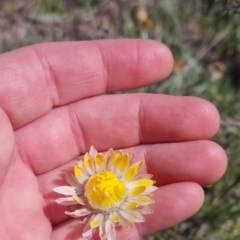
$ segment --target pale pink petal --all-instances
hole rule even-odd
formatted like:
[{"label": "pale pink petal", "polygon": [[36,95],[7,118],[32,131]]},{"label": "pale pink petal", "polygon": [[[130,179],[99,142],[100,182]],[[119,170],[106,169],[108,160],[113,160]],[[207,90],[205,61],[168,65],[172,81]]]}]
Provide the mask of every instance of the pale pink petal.
[{"label": "pale pink petal", "polygon": [[134,178],[134,180],[141,179],[151,179],[153,176],[153,174],[138,174],[140,175],[136,175]]},{"label": "pale pink petal", "polygon": [[95,229],[91,228],[90,223],[90,222],[94,216],[92,216],[89,220],[87,224],[85,226],[82,233],[82,237],[86,237],[93,236],[94,232]]},{"label": "pale pink petal", "polygon": [[90,148],[89,155],[94,159],[95,159],[98,153],[98,151],[94,148],[96,147],[92,146]]},{"label": "pale pink petal", "polygon": [[84,191],[84,185],[78,185],[75,189],[76,196],[77,195],[82,195]]},{"label": "pale pink petal", "polygon": [[75,187],[67,186],[59,186],[61,187],[57,187],[52,190],[60,194],[67,195],[73,195],[77,194],[75,192]]},{"label": "pale pink petal", "polygon": [[130,221],[126,219],[119,214],[120,217],[119,220],[120,225],[124,227],[125,228],[131,228],[133,225],[134,224]]},{"label": "pale pink petal", "polygon": [[81,205],[86,205],[87,203],[86,199],[82,196],[74,195],[72,197],[75,202]]},{"label": "pale pink petal", "polygon": [[105,224],[105,228],[106,238],[108,240],[116,240],[116,235],[115,224],[114,224],[107,220]]},{"label": "pale pink petal", "polygon": [[99,213],[93,217],[90,222],[90,226],[93,228],[99,227],[102,223],[104,218],[104,215],[101,213]]},{"label": "pale pink petal", "polygon": [[78,167],[82,168],[83,172],[83,178],[81,179],[81,183],[85,181],[90,175],[89,174],[85,168],[84,166],[84,162],[82,158],[78,163],[77,162]]},{"label": "pale pink petal", "polygon": [[110,221],[106,220],[108,221],[103,222],[103,224],[99,226],[99,235],[101,240],[116,240],[116,235],[115,224],[110,222]]},{"label": "pale pink petal", "polygon": [[119,210],[120,215],[124,218],[132,222],[144,222],[145,220],[143,216],[139,213],[137,211],[129,210]]},{"label": "pale pink petal", "polygon": [[78,181],[73,174],[67,174],[65,175],[66,181],[67,181],[69,185],[76,187],[80,184],[79,183]]},{"label": "pale pink petal", "polygon": [[103,224],[99,226],[99,236],[101,240],[106,240],[106,236],[104,228],[104,222]]},{"label": "pale pink petal", "polygon": [[84,155],[83,164],[84,172],[86,172],[90,175],[94,175],[92,174],[96,173],[96,170],[94,162],[95,157],[94,159],[89,153],[87,153]]},{"label": "pale pink petal", "polygon": [[80,224],[83,224],[87,222],[88,218],[87,217],[85,218],[84,219],[79,221]]},{"label": "pale pink petal", "polygon": [[74,201],[72,197],[68,197],[66,198],[59,198],[55,200],[58,204],[66,206],[73,205],[79,204],[78,203]]},{"label": "pale pink petal", "polygon": [[142,193],[139,195],[146,195],[151,193],[158,189],[158,187],[154,186],[150,186],[152,187],[149,187]]},{"label": "pale pink petal", "polygon": [[107,162],[105,157],[104,154],[100,153],[98,153],[94,161],[97,174],[98,173],[104,171],[106,167]]},{"label": "pale pink petal", "polygon": [[126,200],[129,202],[133,202],[140,206],[146,206],[151,204],[155,202],[149,194],[147,195],[139,195],[135,197],[131,197]]},{"label": "pale pink petal", "polygon": [[153,211],[149,206],[145,206],[136,210],[141,214],[144,214],[145,215],[153,213]]},{"label": "pale pink petal", "polygon": [[153,185],[155,182],[154,180],[148,179],[138,179],[127,183],[126,185],[127,189],[130,189],[135,188],[141,186],[149,187]]},{"label": "pale pink petal", "polygon": [[81,209],[76,210],[72,212],[67,211],[64,213],[72,217],[77,218],[85,216],[90,214],[92,212],[90,211],[89,210],[85,208],[81,208]]},{"label": "pale pink petal", "polygon": [[116,153],[112,150],[114,149],[109,149],[107,153],[107,155],[106,160],[107,158],[106,170],[112,171],[114,174],[114,170],[113,159]]},{"label": "pale pink petal", "polygon": [[108,220],[113,223],[118,223],[119,221],[120,216],[119,215],[117,211],[112,211],[109,215]]},{"label": "pale pink petal", "polygon": [[[82,235],[83,238],[84,236],[84,240],[86,237],[88,239],[92,239],[92,237],[94,233],[95,229],[89,228],[86,230],[85,229]],[[87,226],[86,224],[85,228]]]}]

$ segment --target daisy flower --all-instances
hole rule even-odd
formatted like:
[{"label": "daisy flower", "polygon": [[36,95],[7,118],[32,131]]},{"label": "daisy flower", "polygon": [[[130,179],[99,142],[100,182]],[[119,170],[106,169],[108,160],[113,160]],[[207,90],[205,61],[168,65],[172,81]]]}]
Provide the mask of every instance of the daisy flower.
[{"label": "daisy flower", "polygon": [[130,166],[131,155],[127,153],[124,154],[121,150],[114,152],[111,148],[106,154],[98,153],[96,149],[92,146],[89,152],[84,155],[83,159],[79,159],[74,167],[73,174],[66,174],[66,180],[70,186],[62,186],[52,189],[58,193],[66,196],[55,200],[57,203],[63,205],[73,205],[73,212],[67,211],[64,213],[75,218],[84,218],[81,222],[86,224],[83,230],[82,237],[91,238],[98,228],[100,238],[103,240],[116,240],[116,226],[131,227],[134,223],[145,222],[143,215],[152,213],[152,209],[148,206],[154,202],[150,194],[158,188],[154,186],[155,181],[151,180],[152,175],[148,174],[139,174],[145,161],[138,161]]}]

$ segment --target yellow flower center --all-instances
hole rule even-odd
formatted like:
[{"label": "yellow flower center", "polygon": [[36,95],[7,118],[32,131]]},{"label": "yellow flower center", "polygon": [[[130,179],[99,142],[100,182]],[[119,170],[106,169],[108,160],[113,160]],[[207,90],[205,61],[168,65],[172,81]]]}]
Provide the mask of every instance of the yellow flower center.
[{"label": "yellow flower center", "polygon": [[105,171],[94,175],[90,177],[85,187],[85,195],[88,199],[89,203],[93,208],[103,210],[107,210],[114,207],[118,206],[121,201],[125,198],[126,194],[126,187],[124,183],[120,181],[119,180],[116,175],[109,171]]}]

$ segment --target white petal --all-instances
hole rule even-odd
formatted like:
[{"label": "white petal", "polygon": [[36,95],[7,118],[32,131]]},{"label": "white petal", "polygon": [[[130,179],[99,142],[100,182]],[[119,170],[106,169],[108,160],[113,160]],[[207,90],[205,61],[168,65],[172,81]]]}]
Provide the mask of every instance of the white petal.
[{"label": "white petal", "polygon": [[136,203],[140,206],[146,206],[151,204],[155,202],[150,195],[139,195],[135,197],[132,197],[128,198],[128,202],[132,202]]},{"label": "white petal", "polygon": [[98,151],[94,148],[96,147],[92,146],[90,148],[89,155],[94,159],[95,159],[98,153]]},{"label": "white petal", "polygon": [[99,235],[101,240],[116,240],[116,235],[115,224],[110,222],[110,221],[107,220],[106,222],[103,222],[103,224],[99,226]]},{"label": "white petal", "polygon": [[153,213],[153,211],[149,206],[145,206],[136,210],[141,214],[145,214],[145,215]]},{"label": "white petal", "polygon": [[[91,227],[86,230],[84,230],[83,234],[82,232],[82,237],[84,237],[84,239],[88,237],[90,238],[88,239],[92,239],[93,234],[95,229],[92,229]],[[85,228],[87,226],[86,224]]]},{"label": "white petal", "polygon": [[66,206],[73,205],[79,204],[78,203],[74,201],[72,197],[68,197],[66,198],[59,198],[55,200],[58,204]]},{"label": "white petal", "polygon": [[87,217],[85,218],[84,219],[79,221],[80,224],[83,224],[87,222],[88,218]]},{"label": "white petal", "polygon": [[87,203],[83,196],[73,195],[72,197],[74,201],[81,205],[86,205]]},{"label": "white petal", "polygon": [[99,227],[101,225],[104,218],[104,215],[100,213],[96,215],[91,219],[90,224],[90,226],[93,228]]},{"label": "white petal", "polygon": [[132,222],[144,222],[145,220],[143,216],[139,213],[137,211],[129,210],[119,210],[120,215],[126,219]]},{"label": "white petal", "polygon": [[144,195],[149,194],[153,192],[159,188],[155,186],[150,186],[152,187],[149,187],[142,193],[139,195]]},{"label": "white petal", "polygon": [[153,185],[155,182],[154,180],[148,179],[138,179],[127,183],[126,185],[128,189],[137,188],[135,187],[144,186],[149,187]]},{"label": "white petal", "polygon": [[84,192],[84,185],[78,185],[75,189],[75,194],[78,195],[82,195]]},{"label": "white petal", "polygon": [[118,223],[119,221],[120,216],[119,215],[117,212],[118,211],[112,211],[109,215],[108,219],[109,219],[110,222],[114,223]]},{"label": "white petal", "polygon": [[99,236],[101,240],[105,240],[106,238],[105,232],[104,229],[104,224],[103,224],[99,226]]},{"label": "white petal", "polygon": [[94,164],[94,158],[88,153],[87,152],[84,156],[83,165],[84,172],[88,174],[88,175],[92,175],[94,174],[96,170]]},{"label": "white petal", "polygon": [[80,181],[82,183],[90,176],[86,169],[85,169],[84,165],[84,161],[82,160],[81,160],[77,163],[78,167],[82,168],[83,171],[83,175]]},{"label": "white petal", "polygon": [[65,176],[66,180],[69,184],[70,185],[76,187],[79,185],[78,181],[73,174],[66,174]]},{"label": "white petal", "polygon": [[77,218],[85,216],[90,214],[92,212],[90,211],[89,210],[85,208],[81,208],[81,209],[76,210],[73,212],[66,211],[65,214],[66,214],[72,217]]},{"label": "white petal", "polygon": [[125,227],[123,228],[128,228],[132,227],[133,223],[130,221],[121,216],[120,217],[119,222],[121,226]]},{"label": "white petal", "polygon": [[98,173],[104,171],[106,167],[107,162],[105,157],[104,154],[100,153],[98,153],[94,161],[97,174]]},{"label": "white petal", "polygon": [[139,174],[141,175],[136,175],[134,178],[134,180],[141,179],[151,179],[153,176],[153,174]]},{"label": "white petal", "polygon": [[114,224],[107,220],[105,224],[105,229],[106,239],[109,240],[116,240],[116,235],[115,224]]},{"label": "white petal", "polygon": [[85,226],[83,230],[82,235],[84,237],[88,237],[93,235],[95,229],[91,228],[90,223],[91,219],[95,216],[92,216],[89,220],[87,224]]},{"label": "white petal", "polygon": [[66,195],[73,195],[77,194],[75,192],[75,187],[67,186],[59,186],[61,187],[57,187],[52,190],[54,191],[61,194]]}]

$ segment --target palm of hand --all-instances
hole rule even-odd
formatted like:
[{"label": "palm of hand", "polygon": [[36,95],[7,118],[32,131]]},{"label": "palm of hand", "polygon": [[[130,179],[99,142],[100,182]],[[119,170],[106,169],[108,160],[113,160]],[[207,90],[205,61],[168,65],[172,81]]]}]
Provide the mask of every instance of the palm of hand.
[{"label": "palm of hand", "polygon": [[0,206],[0,239],[79,239],[82,227],[77,220],[69,219],[64,213],[66,207],[57,205],[53,200],[60,196],[52,192],[53,187],[66,184],[62,175],[70,170],[74,163],[73,159],[78,155],[86,152],[92,144],[100,151],[110,148],[125,148],[134,153],[134,160],[146,159],[148,171],[152,173],[160,187],[154,195],[156,202],[153,206],[154,214],[147,216],[145,223],[137,225],[130,229],[121,229],[118,234],[118,238],[136,239],[173,225],[194,214],[200,207],[203,201],[203,193],[200,185],[210,184],[220,178],[226,167],[226,157],[222,149],[217,145],[204,139],[210,138],[217,130],[219,121],[217,112],[212,105],[203,100],[187,97],[175,97],[159,95],[132,94],[97,96],[105,91],[109,92],[140,87],[154,82],[167,76],[172,68],[172,58],[167,48],[157,42],[120,40],[121,41],[108,41],[77,43],[48,44],[23,49],[0,56],[2,64],[2,89],[0,86],[0,122],[0,157],[1,161],[0,180],[1,185]]},{"label": "palm of hand", "polygon": [[52,229],[51,225],[49,221],[44,214],[43,207],[43,197],[39,191],[37,178],[34,174],[29,167],[24,164],[18,153],[14,153],[12,158],[10,167],[5,176],[5,178],[2,184],[0,202],[2,230],[0,231],[2,239],[49,239],[51,234]]}]

